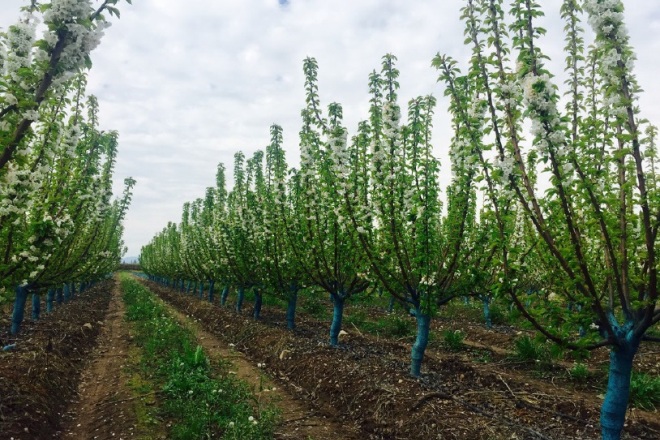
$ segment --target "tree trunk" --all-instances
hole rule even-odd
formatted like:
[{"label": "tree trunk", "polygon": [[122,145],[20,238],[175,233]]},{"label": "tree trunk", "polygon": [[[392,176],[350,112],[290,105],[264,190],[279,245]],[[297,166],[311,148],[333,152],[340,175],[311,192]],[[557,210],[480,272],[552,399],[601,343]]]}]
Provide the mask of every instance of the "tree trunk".
[{"label": "tree trunk", "polygon": [[46,304],[46,309],[47,313],[51,313],[53,308],[53,302],[55,294],[55,289],[53,288],[49,288],[47,295]]},{"label": "tree trunk", "polygon": [[28,292],[26,286],[17,286],[15,290],[16,295],[14,305],[12,316],[11,333],[14,335],[19,333],[24,316],[24,311],[27,299]]},{"label": "tree trunk", "polygon": [[256,321],[260,318],[260,314],[262,306],[263,296],[262,298],[262,293],[260,292],[256,289],[254,289],[255,302],[254,303],[253,317]]},{"label": "tree trunk", "polygon": [[330,331],[330,346],[337,346],[338,342],[339,332],[341,331],[341,327],[343,315],[344,303],[344,299],[337,295],[332,296],[334,305],[333,310],[333,317],[331,326]]},{"label": "tree trunk", "polygon": [[390,296],[390,298],[387,310],[388,313],[392,313],[394,308],[395,303],[395,299],[394,296]]},{"label": "tree trunk", "polygon": [[64,283],[63,294],[64,302],[67,303],[71,298],[71,290],[70,285],[71,284],[67,283],[65,285]]},{"label": "tree trunk", "polygon": [[298,292],[296,288],[292,287],[290,293],[288,300],[286,317],[287,323],[287,328],[291,330],[295,329],[295,318],[297,302]]},{"label": "tree trunk", "polygon": [[238,289],[237,296],[237,300],[235,308],[237,313],[241,313],[243,301],[244,299],[244,289],[245,288],[241,287]]},{"label": "tree trunk", "polygon": [[229,286],[227,285],[225,286],[224,286],[221,296],[220,302],[221,306],[223,306],[227,303],[226,302],[229,292]]},{"label": "tree trunk", "polygon": [[39,293],[33,293],[32,296],[32,319],[35,321],[39,320],[41,308],[40,295]]},{"label": "tree trunk", "polygon": [[208,300],[211,303],[213,303],[214,299],[214,287],[215,281],[213,280],[209,280]]},{"label": "tree trunk", "polygon": [[484,295],[481,297],[483,304],[483,310],[485,322],[488,329],[492,329],[492,321],[490,307],[490,303],[491,299],[488,295]]},{"label": "tree trunk", "polygon": [[430,316],[423,314],[421,310],[418,308],[416,309],[417,331],[416,339],[412,348],[411,357],[411,375],[414,377],[419,377],[421,373],[421,365],[423,360],[426,347],[427,347],[430,327]]},{"label": "tree trunk", "polygon": [[625,420],[625,416],[628,404],[630,391],[630,383],[632,371],[633,359],[639,346],[639,342],[631,341],[626,341],[621,344],[621,347],[613,347],[610,352],[610,361],[608,383],[605,398],[601,410],[601,418],[602,440],[618,440],[620,439]]}]

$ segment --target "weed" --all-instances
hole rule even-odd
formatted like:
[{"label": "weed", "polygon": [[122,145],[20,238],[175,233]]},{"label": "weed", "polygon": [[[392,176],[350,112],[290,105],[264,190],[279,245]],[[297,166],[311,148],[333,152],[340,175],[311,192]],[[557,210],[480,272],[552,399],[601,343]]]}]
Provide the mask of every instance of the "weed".
[{"label": "weed", "polygon": [[549,359],[549,354],[544,344],[534,340],[526,335],[514,340],[514,346],[515,358],[522,361],[547,362]]},{"label": "weed", "polygon": [[327,304],[321,299],[317,296],[313,294],[305,296],[301,308],[307,313],[315,318],[320,320],[329,318],[329,314]]},{"label": "weed", "polygon": [[581,382],[586,380],[590,377],[590,373],[588,367],[584,364],[579,362],[574,364],[574,365],[568,372],[571,379],[577,382]]},{"label": "weed", "polygon": [[570,358],[578,362],[582,362],[587,360],[591,358],[591,353],[589,350],[583,349],[577,349],[575,350],[571,350],[568,354]]},{"label": "weed", "polygon": [[565,348],[557,344],[552,344],[549,349],[549,355],[551,359],[557,360],[561,360],[563,359],[566,352]]},{"label": "weed", "polygon": [[451,331],[453,330],[447,330],[443,332],[443,336],[444,344],[449,350],[454,351],[461,351],[464,347],[463,340],[464,342],[464,334],[459,330]]},{"label": "weed", "polygon": [[507,314],[502,306],[497,304],[493,304],[490,308],[490,313],[491,321],[493,325],[502,325],[507,324],[508,320]]},{"label": "weed", "polygon": [[660,377],[653,377],[644,373],[633,373],[631,378],[630,389],[630,403],[634,406],[647,411],[654,411],[660,404]]},{"label": "weed", "polygon": [[195,344],[193,334],[178,324],[148,290],[133,280],[124,278],[122,282],[127,310],[127,319],[133,322],[136,343],[142,347],[140,365],[143,375],[160,390],[159,412],[174,421],[168,439],[214,438],[220,436],[227,439],[267,439],[272,437],[279,416],[276,407],[253,407],[254,398],[248,386],[228,374],[226,366],[219,371],[211,371],[211,366],[202,348]]},{"label": "weed", "polygon": [[475,358],[476,361],[482,363],[488,363],[492,362],[492,353],[488,350],[479,350],[476,357]]},{"label": "weed", "polygon": [[413,335],[415,332],[414,326],[411,320],[398,315],[391,315],[380,319],[376,323],[378,328],[380,328],[384,335],[390,337],[404,337]]}]

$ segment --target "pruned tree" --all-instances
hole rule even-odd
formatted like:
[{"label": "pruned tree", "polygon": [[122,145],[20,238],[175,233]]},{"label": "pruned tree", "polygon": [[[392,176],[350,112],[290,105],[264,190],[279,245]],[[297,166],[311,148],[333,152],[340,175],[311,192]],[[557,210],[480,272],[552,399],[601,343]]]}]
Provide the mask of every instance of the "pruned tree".
[{"label": "pruned tree", "polygon": [[[478,94],[453,98],[453,114],[460,117],[455,110],[465,99],[483,102],[490,120],[488,136],[474,132],[474,143],[493,147],[493,154],[481,163],[487,179],[500,182],[503,190],[514,196],[534,234],[534,256],[547,271],[540,281],[564,302],[564,307],[549,307],[547,302],[525,302],[520,284],[529,267],[527,260],[530,250],[520,246],[501,247],[501,267],[505,276],[499,287],[508,293],[517,307],[539,332],[560,345],[581,350],[610,346],[609,380],[601,415],[603,439],[619,439],[625,419],[633,361],[642,340],[653,340],[646,332],[659,321],[656,249],[660,199],[655,181],[654,129],[649,128],[645,137],[636,97],[641,92],[632,70],[634,56],[623,20],[624,6],[620,0],[563,1],[561,15],[565,22],[567,90],[562,96],[547,67],[539,42],[545,31],[535,23],[543,13],[538,3],[531,0],[516,0],[510,7],[511,26],[506,26],[501,0],[469,0],[463,11],[468,39],[474,47],[468,77]],[[585,34],[580,23],[585,12],[594,32],[595,44],[585,49]],[[450,89],[453,66],[446,65],[439,56],[435,61]],[[503,243],[510,232],[500,214],[500,239]],[[525,141],[525,124],[531,127]]]}]

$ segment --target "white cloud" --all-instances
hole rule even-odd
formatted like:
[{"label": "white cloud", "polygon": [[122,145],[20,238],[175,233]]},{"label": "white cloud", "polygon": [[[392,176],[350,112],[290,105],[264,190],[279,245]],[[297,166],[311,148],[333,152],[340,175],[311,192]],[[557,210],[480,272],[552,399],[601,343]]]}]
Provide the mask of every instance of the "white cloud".
[{"label": "white cloud", "polygon": [[[102,128],[120,131],[120,150],[117,164],[115,194],[120,193],[122,180],[129,175],[137,179],[132,206],[125,222],[125,239],[131,255],[137,255],[144,244],[169,221],[179,221],[182,203],[203,196],[205,188],[213,185],[217,163],[223,161],[231,172],[234,152],[242,150],[248,155],[268,144],[270,123],[283,125],[289,164],[298,163],[297,137],[300,111],[304,104],[302,61],[307,55],[318,59],[320,95],[323,103],[342,102],[347,125],[351,130],[365,117],[368,103],[367,76],[374,69],[379,70],[381,56],[391,51],[399,58],[402,103],[417,95],[433,93],[438,99],[434,137],[439,153],[447,147],[450,130],[442,87],[436,83],[437,73],[429,65],[436,52],[447,53],[464,62],[470,51],[463,46],[463,26],[459,19],[463,0],[236,0],[219,2],[208,0],[138,0],[131,6],[120,2],[122,18],[114,21],[94,55],[88,90],[100,99]],[[647,91],[640,101],[644,116],[660,124],[660,92],[653,88],[660,67],[657,55],[660,51],[660,3],[628,0],[627,21],[638,56],[637,70],[639,82]],[[563,62],[561,26],[558,16],[559,0],[544,0],[547,16],[544,23],[548,30],[542,49],[559,63]],[[7,27],[18,15],[18,8],[27,1],[3,0],[0,4],[0,27]]]}]

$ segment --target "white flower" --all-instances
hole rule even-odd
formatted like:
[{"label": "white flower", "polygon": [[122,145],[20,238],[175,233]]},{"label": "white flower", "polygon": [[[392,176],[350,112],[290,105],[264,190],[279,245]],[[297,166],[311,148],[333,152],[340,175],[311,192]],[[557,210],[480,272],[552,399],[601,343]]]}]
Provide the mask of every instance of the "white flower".
[{"label": "white flower", "polygon": [[17,98],[12,94],[11,93],[7,93],[4,97],[6,103],[11,106],[17,104],[18,102]]},{"label": "white flower", "polygon": [[26,112],[25,110],[23,117],[27,120],[37,121],[39,119],[39,115],[37,111],[35,110],[27,110]]}]

